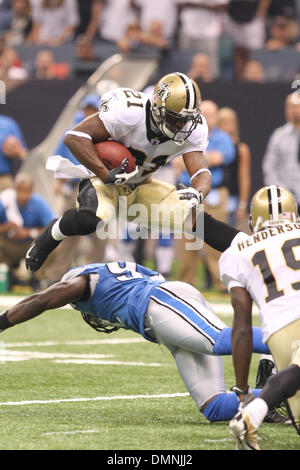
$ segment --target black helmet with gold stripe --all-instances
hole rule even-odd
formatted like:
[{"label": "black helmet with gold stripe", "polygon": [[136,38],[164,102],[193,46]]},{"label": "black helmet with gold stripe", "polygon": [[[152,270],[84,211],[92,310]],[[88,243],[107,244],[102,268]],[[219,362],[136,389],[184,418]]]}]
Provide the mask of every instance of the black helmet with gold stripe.
[{"label": "black helmet with gold stripe", "polygon": [[201,96],[198,85],[186,75],[182,73],[177,72],[168,74],[159,80],[154,89],[151,99],[151,109],[153,117],[160,130],[165,136],[179,144],[188,138],[197,125],[201,120],[200,108]]},{"label": "black helmet with gold stripe", "polygon": [[255,193],[250,204],[250,211],[249,224],[251,229],[254,233],[267,227],[271,227],[275,225],[279,225],[288,222],[295,222],[299,221],[297,204],[295,198],[291,192],[285,188],[275,185],[271,185],[262,188]]}]

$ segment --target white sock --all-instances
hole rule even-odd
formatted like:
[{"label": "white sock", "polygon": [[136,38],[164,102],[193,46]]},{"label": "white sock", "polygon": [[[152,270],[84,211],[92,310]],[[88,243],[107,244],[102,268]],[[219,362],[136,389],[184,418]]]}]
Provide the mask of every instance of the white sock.
[{"label": "white sock", "polygon": [[263,421],[265,417],[268,412],[268,406],[266,402],[262,399],[261,398],[257,398],[251,402],[246,406],[244,410],[247,414],[248,415],[253,426],[257,429]]},{"label": "white sock", "polygon": [[59,227],[59,223],[61,219],[60,217],[55,223],[52,228],[51,233],[51,234],[55,241],[60,241],[67,237],[60,231]]}]

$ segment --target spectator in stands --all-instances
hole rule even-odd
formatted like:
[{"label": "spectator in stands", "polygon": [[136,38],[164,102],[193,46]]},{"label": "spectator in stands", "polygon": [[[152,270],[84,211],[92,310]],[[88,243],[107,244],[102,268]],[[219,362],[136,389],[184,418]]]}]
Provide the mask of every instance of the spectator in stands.
[{"label": "spectator in stands", "polygon": [[134,49],[141,44],[149,45],[161,49],[165,49],[171,46],[174,39],[175,30],[177,19],[177,8],[174,0],[153,0],[150,2],[147,0],[134,0],[134,4],[139,8],[139,22],[132,24],[128,27],[125,35],[118,41],[118,45],[122,51],[128,51]]},{"label": "spectator in stands", "polygon": [[3,31],[7,31],[9,28],[12,16],[11,1],[12,0],[1,0],[0,3],[0,32]]},{"label": "spectator in stands", "polygon": [[212,70],[210,57],[206,54],[198,53],[193,56],[191,66],[189,70],[187,71],[187,75],[191,78],[196,81],[211,82],[213,78],[212,74]]},{"label": "spectator in stands", "polygon": [[266,43],[266,48],[269,50],[281,50],[286,48],[292,45],[293,39],[291,36],[290,23],[288,18],[280,16],[274,18],[271,22],[269,29],[269,37]]},{"label": "spectator in stands", "polygon": [[206,54],[211,58],[212,75],[214,79],[219,76],[219,41],[222,31],[222,21],[223,15],[222,11],[228,7],[229,0],[198,0],[190,1],[178,0],[180,25],[179,34],[179,47],[183,50],[192,50]]},{"label": "spectator in stands", "polygon": [[270,0],[231,0],[228,11],[225,15],[224,22],[224,32],[232,38],[234,43],[234,52],[235,74],[238,80],[242,79],[244,68],[250,57],[250,52],[255,49],[259,49],[263,48],[265,43],[266,15],[270,4]]},{"label": "spectator in stands", "polygon": [[96,70],[100,63],[100,59],[96,56],[94,51],[93,42],[91,38],[85,35],[79,35],[76,40],[76,56],[73,62],[72,67],[73,72],[77,76],[84,76],[87,78]]},{"label": "spectator in stands", "polygon": [[[205,152],[207,160],[212,176],[212,188],[205,200],[206,211],[218,219],[228,223],[228,210],[229,192],[226,184],[225,169],[228,165],[232,164],[236,157],[236,150],[231,136],[226,132],[218,127],[219,114],[218,106],[214,102],[207,100],[203,100],[201,107],[201,111],[207,122],[209,133],[209,143]],[[207,245],[205,245],[206,261],[208,270],[211,276],[213,285],[218,291],[224,291],[224,287],[220,281],[218,263],[220,253]]]},{"label": "spectator in stands", "polygon": [[[209,143],[205,153],[212,176],[211,191],[205,199],[205,210],[214,217],[224,222],[228,222],[228,208],[229,192],[227,186],[225,171],[224,168],[233,163],[236,156],[236,150],[231,136],[226,132],[218,127],[218,106],[213,102],[208,100],[204,100],[201,105],[201,111],[207,122],[209,133]],[[215,289],[222,292],[225,290],[223,285],[220,281],[218,263],[220,253],[212,248],[205,244],[205,254],[206,264]],[[194,250],[185,250],[181,258],[181,271],[182,275],[179,280],[186,282],[195,276],[197,259]],[[185,272],[188,277],[183,277]]]},{"label": "spectator in stands", "polygon": [[260,83],[264,82],[265,77],[264,74],[264,70],[263,66],[260,62],[252,60],[249,60],[245,65],[243,72],[242,79],[243,81]]},{"label": "spectator in stands", "polygon": [[38,52],[35,61],[35,77],[42,80],[55,79],[66,79],[70,72],[70,65],[66,63],[59,63],[55,62],[54,55],[52,51],[48,50],[43,50]]},{"label": "spectator in stands", "polygon": [[32,242],[39,234],[44,227],[53,219],[54,215],[52,211],[44,199],[39,195],[33,192],[33,179],[28,175],[19,173],[16,178],[14,187],[0,192],[0,262],[7,264],[10,268],[11,280],[15,280],[14,270],[25,257],[28,250]]},{"label": "spectator in stands", "polygon": [[5,42],[5,37],[3,34],[0,38],[0,79],[6,82],[11,79],[24,80],[27,76],[27,71],[23,68],[22,63],[16,51],[13,47],[7,46]]},{"label": "spectator in stands", "polygon": [[12,0],[12,10],[13,14],[10,25],[8,33],[6,35],[6,44],[13,46],[17,46],[22,44],[31,42],[32,21],[31,14],[31,5],[29,0]]},{"label": "spectator in stands", "polygon": [[293,193],[298,203],[298,209],[300,206],[300,139],[300,103],[299,96],[294,93],[289,95],[286,100],[285,109],[286,123],[273,131],[269,139],[265,154],[263,158],[262,166],[264,179],[264,184],[268,185],[273,184],[285,187]]},{"label": "spectator in stands", "polygon": [[295,19],[297,16],[297,3],[300,3],[296,0],[271,0],[270,5],[267,12],[268,18],[273,18],[278,16],[282,16]]},{"label": "spectator in stands", "polygon": [[74,0],[40,0],[37,2],[32,2],[33,32],[33,42],[39,45],[58,46],[71,40],[74,36],[75,29],[79,22],[79,18],[77,4]]},{"label": "spectator in stands", "polygon": [[77,37],[76,42],[76,58],[81,61],[92,61],[99,60],[95,55],[93,44],[92,40],[87,36],[83,35],[81,35]]},{"label": "spectator in stands", "polygon": [[251,153],[248,145],[240,140],[239,123],[237,113],[231,108],[224,107],[219,110],[219,119],[218,126],[232,137],[236,150],[236,157],[232,163],[225,168],[226,179],[229,192],[229,223],[236,226],[239,230],[244,231],[249,230],[248,223],[248,204],[251,186]]},{"label": "spectator in stands", "polygon": [[15,162],[22,162],[26,157],[28,152],[23,135],[16,121],[12,118],[4,115],[0,115],[0,191],[13,187],[14,172]]},{"label": "spectator in stands", "polygon": [[89,24],[84,34],[92,39],[96,36],[101,39],[113,43],[115,43],[122,38],[125,34],[129,25],[137,22],[137,15],[136,10],[133,6],[131,0],[110,0],[106,2],[103,0],[94,0],[92,4],[91,19]]},{"label": "spectator in stands", "polygon": [[91,15],[93,0],[77,0],[78,10],[80,20],[78,25],[76,29],[75,36],[77,37],[84,34],[91,20]]}]

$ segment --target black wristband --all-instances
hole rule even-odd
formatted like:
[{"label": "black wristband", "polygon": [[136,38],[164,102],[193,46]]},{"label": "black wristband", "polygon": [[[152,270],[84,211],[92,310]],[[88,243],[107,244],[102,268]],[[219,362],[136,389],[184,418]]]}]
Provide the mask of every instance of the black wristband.
[{"label": "black wristband", "polygon": [[238,396],[241,395],[246,395],[250,392],[250,388],[248,384],[247,389],[243,390],[240,388],[236,386],[232,386],[229,390],[235,392]]},{"label": "black wristband", "polygon": [[110,170],[107,178],[104,184],[113,184],[115,182],[116,178],[115,174]]},{"label": "black wristband", "polygon": [[7,317],[8,311],[4,311],[0,316],[0,332],[3,331],[8,328],[14,326],[8,321]]}]

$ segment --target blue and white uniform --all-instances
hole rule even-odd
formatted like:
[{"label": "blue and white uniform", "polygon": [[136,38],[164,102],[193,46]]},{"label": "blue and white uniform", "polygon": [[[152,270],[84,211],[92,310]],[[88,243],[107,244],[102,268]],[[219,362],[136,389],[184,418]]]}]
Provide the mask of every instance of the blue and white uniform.
[{"label": "blue and white uniform", "polygon": [[[140,334],[147,340],[163,344],[169,349],[175,360],[179,372],[189,392],[195,401],[199,410],[210,399],[216,395],[223,397],[222,408],[227,400],[237,405],[235,394],[226,394],[222,358],[216,355],[231,354],[231,330],[214,313],[211,307],[202,296],[198,290],[188,284],[178,281],[168,282],[157,272],[131,262],[114,262],[93,264],[71,269],[61,280],[68,280],[81,275],[89,275],[90,289],[90,297],[86,300],[77,302],[72,305],[75,309],[89,314],[106,321],[108,325],[117,326],[132,330]],[[229,419],[226,414],[219,415],[212,404],[210,408],[210,413],[207,417],[212,420]],[[265,347],[260,340],[257,352],[266,352]]]}]

